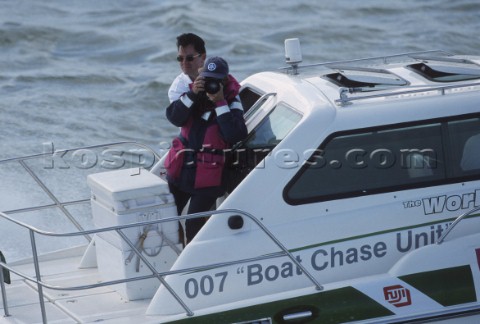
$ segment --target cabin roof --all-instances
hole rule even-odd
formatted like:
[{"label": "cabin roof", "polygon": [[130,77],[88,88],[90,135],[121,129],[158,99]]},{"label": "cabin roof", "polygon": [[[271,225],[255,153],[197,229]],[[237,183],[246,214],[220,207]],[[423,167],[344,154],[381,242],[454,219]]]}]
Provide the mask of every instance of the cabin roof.
[{"label": "cabin roof", "polygon": [[[346,106],[364,99],[382,98],[396,96],[400,94],[407,94],[411,97],[427,91],[436,90],[442,92],[446,90],[464,88],[468,85],[480,86],[480,57],[460,56],[440,51],[431,51],[411,54],[405,54],[348,61],[329,62],[285,68],[275,73],[275,85],[278,89],[280,83],[289,83],[300,91],[311,93],[312,89],[307,88],[306,83],[314,86],[316,90],[324,96],[336,107]],[[288,76],[288,80],[280,77],[280,73]]]}]

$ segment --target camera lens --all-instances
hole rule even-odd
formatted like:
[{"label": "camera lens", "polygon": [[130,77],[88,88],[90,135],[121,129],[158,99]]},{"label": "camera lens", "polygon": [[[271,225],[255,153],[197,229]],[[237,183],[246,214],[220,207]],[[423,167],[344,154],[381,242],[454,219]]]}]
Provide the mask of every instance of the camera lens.
[{"label": "camera lens", "polygon": [[210,94],[214,94],[218,92],[220,89],[220,80],[216,79],[206,79],[205,82],[205,91]]}]

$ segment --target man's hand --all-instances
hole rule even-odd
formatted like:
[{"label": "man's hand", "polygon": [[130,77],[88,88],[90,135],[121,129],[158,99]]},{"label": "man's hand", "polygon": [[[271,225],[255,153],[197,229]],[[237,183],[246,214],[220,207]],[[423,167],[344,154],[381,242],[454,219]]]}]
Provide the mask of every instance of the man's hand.
[{"label": "man's hand", "polygon": [[201,92],[205,91],[204,87],[205,83],[204,77],[198,76],[193,83],[192,90],[196,95]]}]

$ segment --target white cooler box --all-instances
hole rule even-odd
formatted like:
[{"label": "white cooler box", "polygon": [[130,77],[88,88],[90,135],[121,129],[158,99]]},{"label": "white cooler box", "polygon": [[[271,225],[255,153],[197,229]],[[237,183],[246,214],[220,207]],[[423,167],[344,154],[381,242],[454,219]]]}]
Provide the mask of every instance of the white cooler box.
[{"label": "white cooler box", "polygon": [[[91,204],[94,224],[96,228],[101,228],[159,219],[176,216],[177,212],[173,197],[166,182],[157,176],[143,169],[133,168],[92,174],[88,176],[87,182],[92,192]],[[103,280],[107,281],[148,275],[152,273],[141,260],[137,267],[137,256],[131,253],[133,249],[114,231],[98,233],[95,239],[98,269]],[[122,230],[136,247],[142,234],[147,234],[143,244],[143,253],[159,273],[169,270],[181,249],[178,236],[179,224],[177,220],[148,226],[133,227]],[[124,297],[130,300],[149,298],[153,296],[160,283],[157,278],[145,280],[134,281],[114,286]],[[172,242],[175,248],[171,247]]]}]

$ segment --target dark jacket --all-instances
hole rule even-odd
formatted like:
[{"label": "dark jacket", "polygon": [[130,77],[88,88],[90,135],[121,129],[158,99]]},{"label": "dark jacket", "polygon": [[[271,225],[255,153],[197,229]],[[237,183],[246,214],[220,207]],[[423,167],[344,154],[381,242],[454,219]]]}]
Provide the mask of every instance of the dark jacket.
[{"label": "dark jacket", "polygon": [[[244,139],[247,135],[247,130],[243,116],[243,109],[238,96],[240,85],[230,74],[224,88],[224,96],[227,102],[221,102],[216,105],[208,99],[204,93],[195,94],[191,91],[187,92],[167,107],[166,112],[167,119],[175,126],[182,127],[179,138],[183,144],[184,150],[182,167],[178,175],[173,177],[171,172],[167,174],[167,179],[183,191],[217,197],[223,195],[226,189],[225,176],[223,165],[227,157],[229,149],[234,144]],[[173,154],[172,149],[168,154]]]}]

